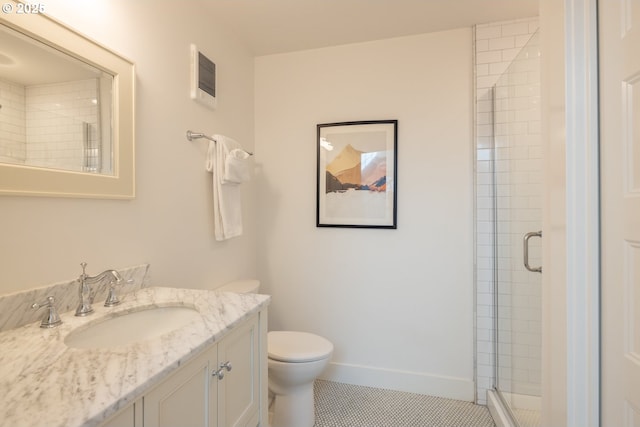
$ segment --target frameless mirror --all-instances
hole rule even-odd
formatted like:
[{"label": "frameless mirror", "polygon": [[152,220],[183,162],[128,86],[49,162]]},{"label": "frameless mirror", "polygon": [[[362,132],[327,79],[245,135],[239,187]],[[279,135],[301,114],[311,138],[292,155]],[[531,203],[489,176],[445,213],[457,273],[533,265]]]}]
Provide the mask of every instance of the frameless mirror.
[{"label": "frameless mirror", "polygon": [[42,14],[3,14],[0,18],[0,194],[111,198],[134,198],[134,65],[128,60]]}]

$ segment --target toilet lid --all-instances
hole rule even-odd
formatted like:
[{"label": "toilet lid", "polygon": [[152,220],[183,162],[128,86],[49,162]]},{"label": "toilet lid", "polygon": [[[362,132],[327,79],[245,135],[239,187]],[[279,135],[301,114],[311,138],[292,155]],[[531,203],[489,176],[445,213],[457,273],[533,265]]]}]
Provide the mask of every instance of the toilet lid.
[{"label": "toilet lid", "polygon": [[289,331],[270,331],[268,334],[268,356],[270,359],[284,362],[309,362],[319,360],[325,358],[330,355],[333,350],[333,344],[325,338],[310,333]]}]

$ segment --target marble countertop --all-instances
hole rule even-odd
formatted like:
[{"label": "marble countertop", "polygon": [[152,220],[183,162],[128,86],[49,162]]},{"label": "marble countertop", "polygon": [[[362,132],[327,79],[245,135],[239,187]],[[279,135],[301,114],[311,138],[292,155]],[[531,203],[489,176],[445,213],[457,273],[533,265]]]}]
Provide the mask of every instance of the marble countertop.
[{"label": "marble countertop", "polygon": [[[268,305],[270,297],[265,295],[228,293],[204,290],[152,287],[122,296],[120,305],[107,309],[99,303],[94,304],[94,313],[86,317],[75,317],[73,312],[61,314],[62,324],[54,329],[39,328],[39,322],[0,333],[0,425],[25,427],[80,426],[97,426],[119,410],[134,401],[180,366],[209,345],[218,341],[236,325]],[[97,320],[151,306],[171,306],[182,305],[196,309],[202,316],[175,331],[127,346],[104,349],[81,349],[67,347],[64,342],[65,337],[75,329]]]}]

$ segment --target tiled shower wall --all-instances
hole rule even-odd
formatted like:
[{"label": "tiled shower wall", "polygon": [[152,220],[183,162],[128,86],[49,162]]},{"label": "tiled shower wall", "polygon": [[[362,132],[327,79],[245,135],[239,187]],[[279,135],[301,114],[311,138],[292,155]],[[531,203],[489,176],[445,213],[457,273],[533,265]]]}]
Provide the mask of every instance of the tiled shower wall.
[{"label": "tiled shower wall", "polygon": [[25,103],[25,90],[24,86],[11,82],[0,79],[0,161],[15,163],[23,163],[26,157]]},{"label": "tiled shower wall", "polygon": [[26,87],[26,97],[27,111],[26,115],[27,129],[27,157],[30,165],[57,167],[70,170],[82,170],[85,152],[84,140],[85,122],[88,126],[94,140],[97,136],[98,110],[98,81],[94,79],[83,80],[45,85],[35,85]]},{"label": "tiled shower wall", "polygon": [[27,162],[34,166],[46,166],[71,170],[81,170],[84,159],[84,123],[88,124],[94,141],[98,134],[98,98],[99,88],[96,78],[78,81],[43,85],[23,86],[15,83],[0,80],[0,161],[15,163]]},{"label": "tiled shower wall", "polygon": [[[541,273],[528,271],[524,266],[523,236],[527,233],[540,231],[542,220],[542,163],[540,125],[540,56],[538,34],[534,34],[495,86],[494,129],[494,166],[497,198],[498,250],[498,310],[499,380],[500,390],[516,395],[511,405],[528,409],[539,409],[539,399],[519,399],[523,396],[540,397],[541,365]],[[541,238],[534,237],[528,242],[530,267],[537,268],[541,263]]]},{"label": "tiled shower wall", "polygon": [[[486,405],[486,392],[494,386],[494,353],[493,349],[494,303],[493,291],[494,271],[493,221],[494,196],[492,164],[493,130],[493,114],[492,88],[536,31],[538,27],[538,18],[533,18],[479,25],[475,29],[476,107],[476,231],[476,290],[477,294],[476,371],[477,403]],[[498,209],[503,215],[513,203],[519,203],[516,196],[511,197],[505,186],[499,186],[497,192],[499,202]],[[528,168],[537,161],[528,162],[527,156],[539,157],[540,153],[534,148],[517,150],[517,166]],[[500,119],[504,123],[498,124],[497,129],[508,127],[519,128],[516,123],[508,126],[503,119],[516,120],[518,106],[505,106],[514,110],[500,112]],[[525,374],[509,364],[506,371],[500,373],[501,377],[511,376],[515,372],[516,377],[529,376],[529,372]],[[516,349],[516,353],[525,356],[523,360],[514,362],[518,366],[524,364],[531,365],[530,350]],[[510,168],[509,153],[502,149],[499,168]],[[500,328],[508,329],[509,334],[501,333],[503,337],[511,334],[511,321],[501,321]],[[511,243],[504,241],[498,257],[506,257],[505,250]],[[499,344],[509,346],[508,353],[512,354],[511,342]],[[537,308],[531,306],[526,312],[534,313]],[[500,313],[508,313],[510,309],[503,307]],[[522,132],[529,132],[528,123]],[[535,123],[530,127],[535,133]],[[539,139],[539,119],[538,121],[538,141]],[[538,172],[538,180],[542,178]],[[505,263],[503,258],[499,264]],[[504,288],[499,292],[507,292]]]}]

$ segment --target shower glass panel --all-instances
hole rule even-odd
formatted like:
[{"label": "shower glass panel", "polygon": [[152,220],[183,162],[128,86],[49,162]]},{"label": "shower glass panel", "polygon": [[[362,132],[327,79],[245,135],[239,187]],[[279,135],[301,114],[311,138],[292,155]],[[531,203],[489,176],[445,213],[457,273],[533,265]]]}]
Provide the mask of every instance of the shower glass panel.
[{"label": "shower glass panel", "polygon": [[[494,265],[495,341],[495,388],[515,422],[522,427],[539,426],[541,386],[541,273],[525,270],[523,239],[526,233],[540,231],[542,222],[542,162],[540,124],[540,62],[537,32],[521,50],[494,87],[494,148],[493,152],[494,194]],[[541,239],[533,236],[528,243],[529,266],[539,268],[541,260]]]}]

